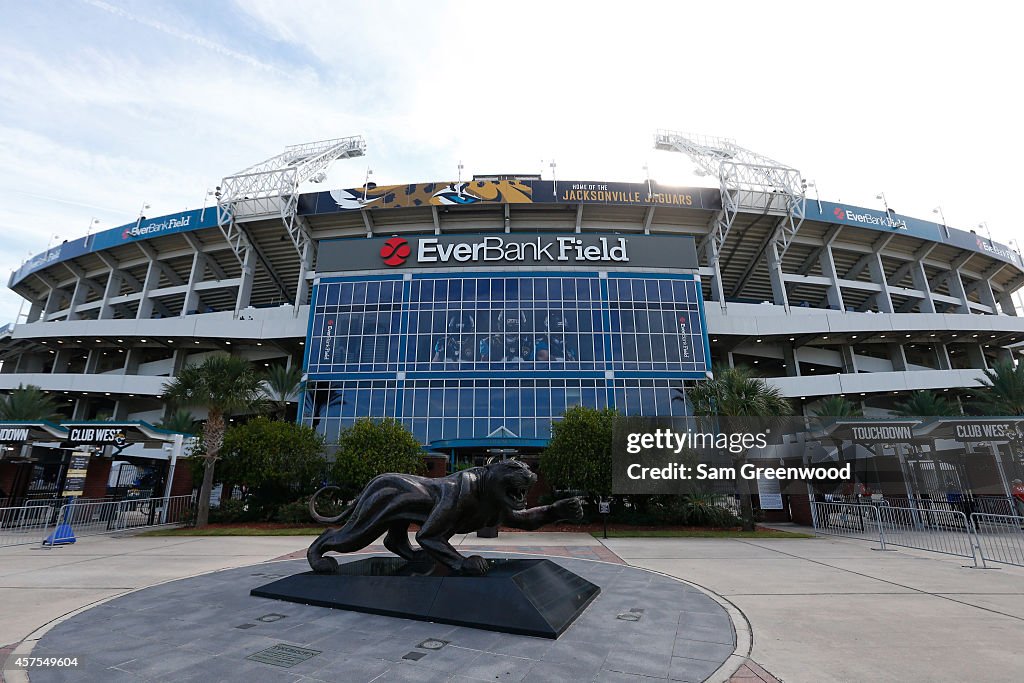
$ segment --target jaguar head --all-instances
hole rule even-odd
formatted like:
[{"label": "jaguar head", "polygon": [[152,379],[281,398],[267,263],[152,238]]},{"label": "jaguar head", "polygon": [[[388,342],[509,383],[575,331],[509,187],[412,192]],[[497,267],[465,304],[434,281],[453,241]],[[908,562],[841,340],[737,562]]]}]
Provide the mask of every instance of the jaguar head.
[{"label": "jaguar head", "polygon": [[522,510],[527,508],[527,496],[529,489],[537,482],[537,477],[526,464],[518,460],[511,459],[487,465],[490,495],[501,503],[502,507],[512,510]]}]

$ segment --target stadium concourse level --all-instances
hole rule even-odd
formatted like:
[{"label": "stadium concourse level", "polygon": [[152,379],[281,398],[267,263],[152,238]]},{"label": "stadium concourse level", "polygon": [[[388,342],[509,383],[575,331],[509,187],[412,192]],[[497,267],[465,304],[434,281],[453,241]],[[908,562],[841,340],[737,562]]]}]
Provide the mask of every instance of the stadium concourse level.
[{"label": "stadium concourse level", "polygon": [[[292,226],[281,221],[281,213],[249,212],[239,202],[232,223],[246,239],[229,241],[214,208],[148,219],[65,243],[27,261],[11,278],[10,287],[26,300],[27,318],[0,331],[0,392],[31,384],[57,396],[75,421],[110,415],[114,420],[159,422],[166,408],[159,397],[167,379],[211,352],[228,351],[250,359],[258,369],[306,363],[311,298],[320,278],[362,278],[372,284],[352,290],[365,298],[338,305],[349,325],[337,338],[397,336],[396,355],[383,376],[359,368],[380,361],[372,344],[346,344],[346,353],[360,354],[336,380],[404,381],[407,362],[424,363],[422,381],[445,381],[463,353],[476,380],[534,381],[562,339],[549,336],[551,327],[575,335],[560,353],[598,365],[588,368],[561,367],[559,395],[538,418],[548,418],[574,402],[590,380],[607,381],[608,401],[630,412],[648,414],[668,404],[645,400],[643,390],[667,392],[680,387],[643,384],[684,353],[669,340],[674,301],[663,301],[656,284],[624,294],[608,289],[607,279],[691,277],[698,285],[710,352],[703,364],[748,365],[806,411],[824,396],[845,395],[873,415],[885,415],[909,390],[932,389],[969,401],[985,369],[1020,352],[1024,328],[1011,296],[1024,282],[1019,253],[966,231],[885,211],[807,200],[805,217],[781,255],[771,245],[784,214],[767,199],[763,212],[738,211],[722,244],[709,237],[723,206],[717,189],[664,187],[654,183],[557,182],[497,175],[491,179],[366,187],[302,194]],[[474,274],[481,280],[506,277],[505,289],[445,303],[426,328],[402,330],[402,306],[411,306],[409,284],[423,277],[458,279]],[[446,247],[447,239],[580,237],[570,260],[483,260],[473,247]],[[532,277],[593,282],[592,316],[566,292],[522,295]],[[657,261],[653,239],[691,237],[697,261],[675,269]],[[372,237],[372,257],[339,271],[322,263],[327,244],[357,245]],[[496,329],[503,324],[533,330],[531,358],[497,349]],[[480,327],[466,349],[447,346],[453,325]],[[612,334],[635,334],[626,341],[635,357],[617,357]],[[373,282],[398,279],[393,298],[385,302]],[[647,249],[650,266],[637,272],[638,260],[614,249],[628,244],[629,255]],[[356,398],[353,410],[407,412]],[[508,365],[484,368],[477,364],[500,353]],[[473,426],[479,437],[495,431],[493,420]],[[288,225],[310,238],[313,249],[303,249]],[[609,343],[589,346],[589,334],[603,336]],[[398,328],[382,321],[394,310]],[[419,345],[410,352],[404,334]]]}]

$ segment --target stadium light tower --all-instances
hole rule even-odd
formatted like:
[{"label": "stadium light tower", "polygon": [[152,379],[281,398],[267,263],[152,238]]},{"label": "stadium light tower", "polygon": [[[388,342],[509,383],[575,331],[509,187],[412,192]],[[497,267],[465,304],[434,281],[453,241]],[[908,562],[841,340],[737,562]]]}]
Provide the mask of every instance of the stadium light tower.
[{"label": "stadium light tower", "polygon": [[714,241],[713,259],[717,260],[737,213],[742,208],[781,216],[771,240],[777,262],[785,253],[804,220],[806,184],[798,170],[736,144],[734,140],[722,137],[690,134],[667,130],[657,130],[655,136],[655,149],[684,153],[698,166],[699,172],[719,178],[722,201],[722,208],[715,220],[708,238]]},{"label": "stadium light tower", "polygon": [[[303,263],[312,263],[312,242],[305,221],[297,214],[298,188],[303,182],[322,180],[327,168],[336,160],[364,156],[367,146],[361,135],[306,143],[286,147],[282,153],[222,179],[217,194],[217,218],[221,230],[243,267],[252,244],[243,226],[247,222],[279,214]],[[287,291],[283,284],[278,282],[279,287]]]}]

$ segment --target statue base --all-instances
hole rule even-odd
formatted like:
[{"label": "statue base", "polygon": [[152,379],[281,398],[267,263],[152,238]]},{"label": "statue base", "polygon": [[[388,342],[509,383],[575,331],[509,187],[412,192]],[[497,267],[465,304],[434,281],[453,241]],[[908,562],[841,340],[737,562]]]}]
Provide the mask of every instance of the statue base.
[{"label": "statue base", "polygon": [[425,574],[432,569],[395,557],[373,557],[340,564],[336,573],[320,574],[309,572],[289,576],[251,590],[250,595],[311,605],[554,639],[558,638],[600,593],[600,588],[548,559],[489,559],[490,571],[483,576]]}]

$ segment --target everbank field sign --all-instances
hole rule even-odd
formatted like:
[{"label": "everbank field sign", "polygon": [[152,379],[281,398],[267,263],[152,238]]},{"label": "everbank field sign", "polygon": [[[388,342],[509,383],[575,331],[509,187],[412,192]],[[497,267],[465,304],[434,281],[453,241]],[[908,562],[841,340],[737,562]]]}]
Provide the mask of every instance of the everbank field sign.
[{"label": "everbank field sign", "polygon": [[634,236],[566,234],[524,234],[427,236],[413,235],[407,237],[395,236],[384,239],[343,239],[321,242],[317,266],[318,273],[389,269],[452,268],[475,266],[583,266],[599,268],[642,268],[697,269],[698,263],[694,239],[683,236]]}]

